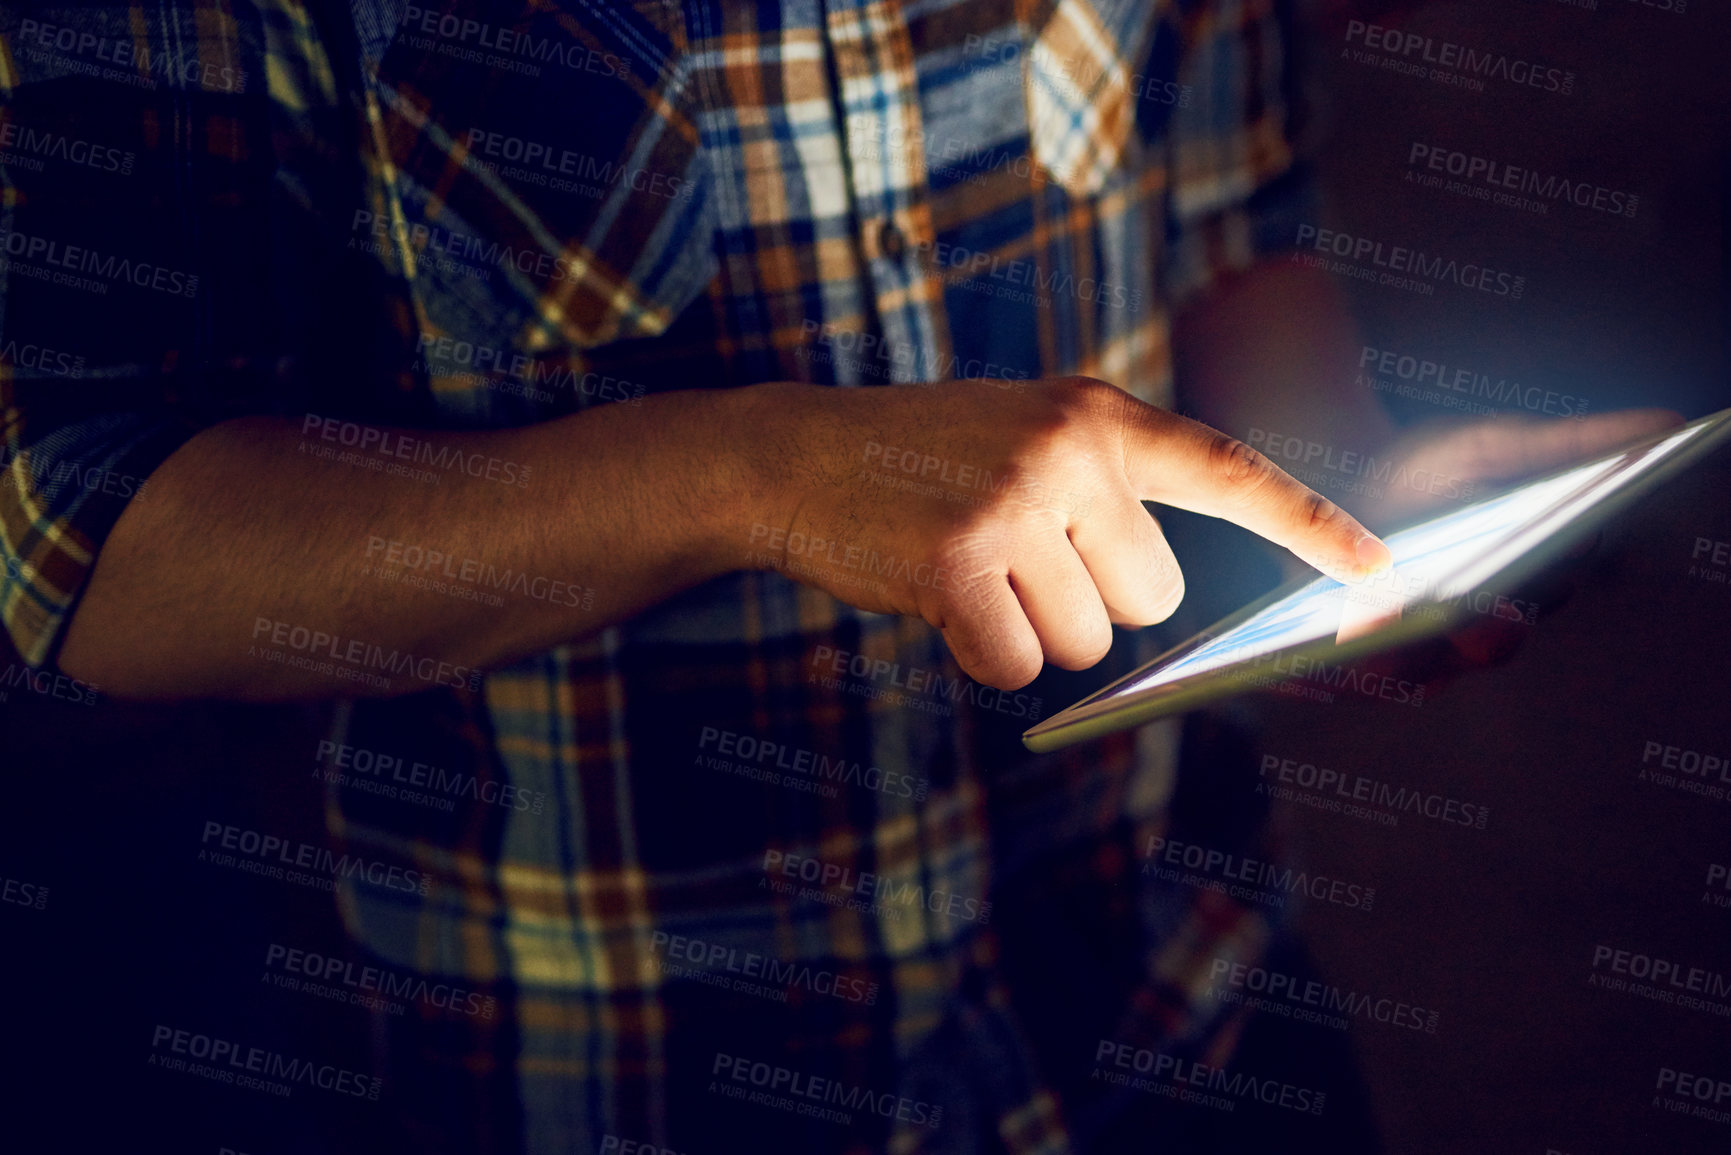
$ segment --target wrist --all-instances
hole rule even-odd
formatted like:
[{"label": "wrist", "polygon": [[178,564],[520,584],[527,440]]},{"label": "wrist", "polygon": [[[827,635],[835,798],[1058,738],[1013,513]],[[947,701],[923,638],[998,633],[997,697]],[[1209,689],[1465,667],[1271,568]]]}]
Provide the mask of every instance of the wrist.
[{"label": "wrist", "polygon": [[712,412],[700,415],[694,427],[697,452],[712,465],[705,486],[716,496],[698,534],[706,566],[713,573],[774,569],[779,550],[778,541],[797,507],[798,487],[794,463],[801,442],[801,419],[820,386],[781,382],[772,382],[714,392]]}]

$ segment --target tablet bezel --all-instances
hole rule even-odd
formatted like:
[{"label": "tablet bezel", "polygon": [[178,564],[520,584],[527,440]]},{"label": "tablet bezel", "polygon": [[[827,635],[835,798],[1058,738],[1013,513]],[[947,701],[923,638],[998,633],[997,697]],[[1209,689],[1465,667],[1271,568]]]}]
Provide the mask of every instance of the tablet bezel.
[{"label": "tablet bezel", "polygon": [[[1315,581],[1316,573],[1293,580],[1024,732],[1022,740],[1028,750],[1043,754],[1249,691],[1272,687],[1290,680],[1292,675],[1271,674],[1266,667],[1282,659],[1324,659],[1338,664],[1448,631],[1471,611],[1457,598],[1452,604],[1421,597],[1410,604],[1441,611],[1399,618],[1345,643],[1326,637],[1266,651],[1221,668],[1204,671],[1112,701],[1113,691],[1255,617],[1265,609]],[[1484,580],[1508,587],[1525,580],[1564,555],[1586,533],[1622,511],[1731,438],[1731,408],[1632,442],[1611,452],[1563,466],[1505,489],[1501,494],[1563,474],[1595,461],[1607,461],[1676,436],[1691,426],[1708,427],[1655,466],[1580,513]]]}]

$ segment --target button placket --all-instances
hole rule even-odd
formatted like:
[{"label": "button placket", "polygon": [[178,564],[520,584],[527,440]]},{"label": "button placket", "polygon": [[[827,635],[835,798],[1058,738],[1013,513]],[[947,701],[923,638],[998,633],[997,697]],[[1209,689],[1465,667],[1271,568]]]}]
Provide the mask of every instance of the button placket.
[{"label": "button placket", "polygon": [[828,0],[825,14],[833,58],[861,252],[866,258],[865,274],[888,355],[884,377],[899,382],[931,380],[948,357],[948,333],[941,316],[942,282],[926,273],[917,251],[930,246],[932,228],[926,203],[924,138],[909,34],[896,5],[879,0]]}]

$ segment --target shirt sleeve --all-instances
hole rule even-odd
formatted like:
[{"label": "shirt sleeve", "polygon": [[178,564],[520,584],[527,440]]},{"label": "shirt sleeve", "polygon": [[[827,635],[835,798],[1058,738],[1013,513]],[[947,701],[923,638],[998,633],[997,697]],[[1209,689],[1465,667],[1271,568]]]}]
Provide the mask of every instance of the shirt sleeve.
[{"label": "shirt sleeve", "polygon": [[1180,89],[1166,138],[1169,185],[1166,225],[1167,253],[1161,272],[1166,298],[1176,309],[1214,284],[1222,275],[1242,270],[1294,244],[1298,224],[1314,217],[1315,189],[1299,143],[1302,104],[1292,29],[1293,14],[1288,0],[1207,0],[1199,4],[1179,4],[1184,50],[1178,70]]},{"label": "shirt sleeve", "polygon": [[333,303],[304,299],[324,275],[315,213],[334,137],[335,83],[305,12],[291,5],[176,0],[148,5],[12,7],[0,16],[0,513],[0,617],[12,645],[31,666],[49,665],[105,538],[130,502],[151,500],[148,476],[197,430],[235,415],[283,411],[293,403],[294,354]]}]

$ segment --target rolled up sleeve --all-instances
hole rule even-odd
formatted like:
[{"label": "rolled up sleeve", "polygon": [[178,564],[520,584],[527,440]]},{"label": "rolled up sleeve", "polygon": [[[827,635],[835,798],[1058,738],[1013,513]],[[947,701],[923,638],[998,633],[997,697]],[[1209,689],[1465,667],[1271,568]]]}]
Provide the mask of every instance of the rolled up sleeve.
[{"label": "rolled up sleeve", "polygon": [[200,429],[230,417],[293,407],[294,354],[330,307],[316,285],[334,276],[315,206],[331,181],[336,104],[329,66],[303,10],[288,4],[233,5],[182,0],[163,5],[41,6],[0,15],[0,429],[0,617],[13,648],[32,666],[49,665],[104,541],[131,501],[151,501],[149,475]]}]

